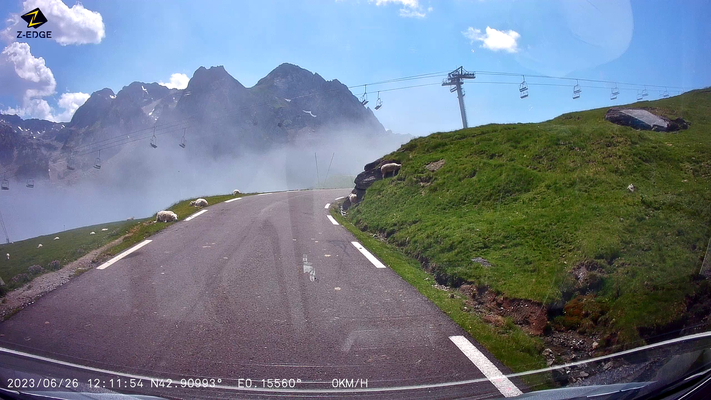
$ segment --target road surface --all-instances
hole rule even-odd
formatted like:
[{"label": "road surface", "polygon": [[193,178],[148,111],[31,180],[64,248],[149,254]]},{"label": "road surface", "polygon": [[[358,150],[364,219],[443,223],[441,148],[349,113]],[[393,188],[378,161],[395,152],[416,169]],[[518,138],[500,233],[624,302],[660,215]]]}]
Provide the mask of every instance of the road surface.
[{"label": "road surface", "polygon": [[[9,378],[49,376],[80,381],[77,391],[110,390],[175,397],[316,396],[356,395],[371,398],[446,398],[466,396],[485,398],[516,394],[521,384],[491,377],[506,369],[433,304],[359,245],[353,235],[329,218],[326,204],[348,194],[348,189],[269,193],[214,205],[188,221],[181,221],[151,237],[143,246],[102,269],[92,269],[0,324],[0,346],[11,351],[0,352],[0,377],[5,388]],[[198,378],[216,387],[195,389],[180,387],[181,379]],[[288,388],[269,388],[270,379],[277,379]],[[140,379],[143,387],[129,387]],[[457,386],[451,382],[475,381]]]}]

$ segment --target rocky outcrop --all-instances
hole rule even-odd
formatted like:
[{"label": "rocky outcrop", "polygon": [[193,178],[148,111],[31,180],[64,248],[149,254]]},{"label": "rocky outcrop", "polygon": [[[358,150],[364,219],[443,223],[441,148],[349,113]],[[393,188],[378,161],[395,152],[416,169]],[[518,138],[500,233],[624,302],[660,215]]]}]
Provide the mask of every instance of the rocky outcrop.
[{"label": "rocky outcrop", "polygon": [[680,118],[672,120],[666,117],[657,115],[647,110],[641,109],[630,109],[610,108],[604,118],[610,122],[624,126],[628,126],[640,130],[650,130],[664,132],[670,132],[684,129],[688,129],[689,123]]},{"label": "rocky outcrop", "polygon": [[357,175],[354,182],[355,183],[355,187],[351,193],[356,195],[355,203],[351,200],[348,196],[342,205],[343,210],[347,210],[353,205],[359,203],[364,198],[366,190],[376,181],[383,179],[381,168],[384,165],[392,163],[396,163],[396,161],[380,158],[364,166],[364,171]]}]

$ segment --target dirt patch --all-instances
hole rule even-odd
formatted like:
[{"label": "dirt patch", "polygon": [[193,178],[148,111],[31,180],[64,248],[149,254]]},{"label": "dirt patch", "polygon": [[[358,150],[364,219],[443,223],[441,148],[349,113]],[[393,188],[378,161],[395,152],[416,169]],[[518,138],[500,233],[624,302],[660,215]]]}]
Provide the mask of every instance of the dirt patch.
[{"label": "dirt patch", "polygon": [[498,326],[502,326],[506,318],[510,318],[515,324],[520,326],[523,330],[529,334],[539,336],[544,333],[548,322],[546,307],[540,303],[524,299],[512,299],[496,293],[486,288],[476,288],[471,285],[461,285],[459,291],[466,295],[467,301],[473,310],[481,314],[484,319]]},{"label": "dirt patch", "polygon": [[27,284],[11,291],[4,296],[0,302],[0,321],[14,314],[25,307],[31,304],[44,295],[67,283],[74,277],[89,269],[94,268],[98,263],[96,259],[102,252],[118,244],[123,240],[125,235],[97,249],[93,250],[80,258],[66,265],[60,270],[44,274],[37,277]]}]

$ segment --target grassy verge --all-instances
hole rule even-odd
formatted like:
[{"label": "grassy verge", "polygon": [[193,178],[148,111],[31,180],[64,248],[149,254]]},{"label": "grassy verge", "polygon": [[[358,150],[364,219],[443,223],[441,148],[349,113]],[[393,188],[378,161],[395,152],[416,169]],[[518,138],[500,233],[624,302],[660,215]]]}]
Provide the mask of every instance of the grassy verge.
[{"label": "grassy verge", "polygon": [[[51,261],[58,260],[60,265],[62,266],[79,258],[91,251],[104,245],[124,235],[135,225],[135,221],[120,221],[83,227],[28,239],[8,244],[0,245],[0,276],[7,285],[7,289],[13,289],[27,282],[12,282],[12,278],[19,274],[27,273],[29,278],[36,276],[28,273],[28,267],[36,264],[44,268],[43,273],[50,270],[49,265]],[[6,254],[10,254],[10,260],[7,259]],[[58,241],[53,239],[59,237]],[[42,247],[38,248],[41,243]]]},{"label": "grassy verge", "polygon": [[[0,277],[7,285],[0,287],[0,297],[8,291],[21,286],[30,281],[35,277],[51,271],[50,263],[55,260],[59,261],[60,267],[78,259],[91,251],[101,247],[123,236],[124,240],[104,252],[96,258],[101,260],[115,255],[174,223],[155,223],[155,214],[153,217],[129,221],[121,221],[89,226],[37,237],[14,243],[0,245]],[[176,212],[180,221],[200,210],[189,206],[190,199],[177,202],[166,209]],[[236,196],[230,195],[203,196],[211,206],[233,198],[245,196],[246,194]],[[28,272],[28,267],[38,265],[44,268],[41,272],[33,274]],[[78,276],[87,270],[82,269],[75,271],[74,276]],[[24,274],[17,282],[11,279],[19,274]],[[10,253],[10,260],[5,256]],[[53,239],[59,237],[58,241]]]},{"label": "grassy verge", "polygon": [[[394,246],[383,242],[374,238],[367,233],[361,231],[340,215],[338,209],[335,205],[330,208],[331,215],[348,230],[370,251],[383,261],[394,271],[444,312],[496,357],[514,372],[522,372],[546,367],[546,363],[541,353],[544,345],[540,339],[528,336],[517,326],[510,321],[502,327],[496,327],[485,322],[477,315],[465,310],[465,303],[464,296],[458,293],[440,290],[433,286],[434,277],[423,270],[418,261],[406,255]],[[523,379],[531,388],[539,389],[549,386],[551,381],[549,376],[528,376]],[[450,293],[454,293],[454,297],[450,297]]]}]

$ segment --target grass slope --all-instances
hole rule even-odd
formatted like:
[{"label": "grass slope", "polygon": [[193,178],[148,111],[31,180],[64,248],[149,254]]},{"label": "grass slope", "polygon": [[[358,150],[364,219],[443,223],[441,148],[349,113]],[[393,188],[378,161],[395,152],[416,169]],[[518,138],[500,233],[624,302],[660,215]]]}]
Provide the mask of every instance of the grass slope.
[{"label": "grass slope", "polygon": [[[705,89],[667,99],[637,104],[672,118],[681,117],[692,123],[690,129],[676,133],[638,131],[604,121],[607,108],[567,114],[540,124],[497,124],[416,138],[384,158],[402,162],[402,169],[395,178],[378,181],[369,188],[363,202],[349,212],[348,219],[361,229],[386,235],[387,240],[430,267],[439,281],[454,286],[468,281],[511,297],[529,299],[549,305],[568,301],[577,283],[570,270],[582,262],[597,266],[596,283],[584,303],[581,318],[562,317],[569,328],[615,332],[622,343],[639,340],[640,329],[656,329],[679,320],[687,306],[687,299],[699,293],[701,285],[695,283],[711,232],[711,90]],[[446,164],[432,173],[425,165],[443,159]],[[470,260],[482,256],[494,265],[487,268]],[[626,188],[631,183],[637,188],[633,193]]]}]

